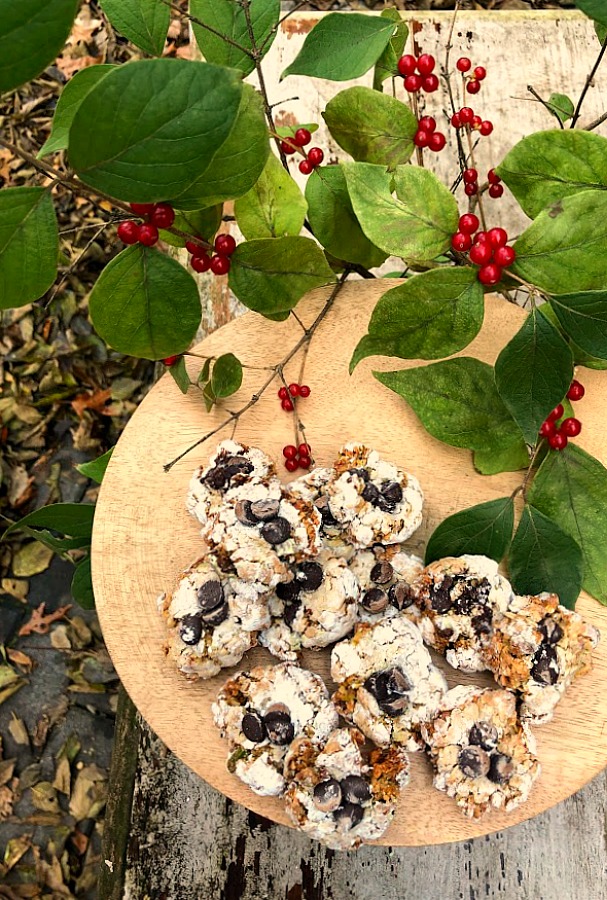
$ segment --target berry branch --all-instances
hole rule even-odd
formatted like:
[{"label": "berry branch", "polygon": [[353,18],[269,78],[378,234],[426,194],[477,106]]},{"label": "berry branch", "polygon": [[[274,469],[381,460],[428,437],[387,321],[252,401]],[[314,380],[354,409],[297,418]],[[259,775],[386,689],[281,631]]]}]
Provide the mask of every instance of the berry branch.
[{"label": "berry branch", "polygon": [[581,109],[588,91],[599,68],[606,51],[607,51],[607,37],[605,37],[597,58],[587,78],[583,88],[571,121],[570,126],[572,130],[576,125],[581,113]]}]

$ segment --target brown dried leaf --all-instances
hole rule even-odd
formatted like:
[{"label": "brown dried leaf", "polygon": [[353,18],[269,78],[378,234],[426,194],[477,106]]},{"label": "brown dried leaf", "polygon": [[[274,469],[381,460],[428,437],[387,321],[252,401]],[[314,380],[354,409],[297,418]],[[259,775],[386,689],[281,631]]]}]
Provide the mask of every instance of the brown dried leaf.
[{"label": "brown dried leaf", "polygon": [[18,717],[13,710],[12,714],[12,718],[8,726],[9,731],[13,739],[18,745],[29,746],[30,743],[29,734],[23,720]]},{"label": "brown dried leaf", "polygon": [[77,775],[71,797],[69,807],[70,814],[78,821],[87,818],[96,818],[105,805],[106,795],[106,786],[107,774],[96,765],[92,764],[83,768]]},{"label": "brown dried leaf", "polygon": [[30,673],[36,664],[34,660],[26,654],[19,650],[12,648],[8,648],[6,652],[9,660],[16,665],[28,673]]},{"label": "brown dried leaf", "polygon": [[7,496],[9,504],[12,508],[17,509],[30,501],[34,493],[33,484],[34,480],[33,476],[28,475],[27,469],[22,465],[18,465],[10,470]]},{"label": "brown dried leaf", "polygon": [[85,410],[89,409],[102,414],[108,414],[106,404],[112,393],[111,389],[108,389],[86,394],[80,394],[71,402],[71,406],[77,414],[81,419]]},{"label": "brown dried leaf", "polygon": [[69,796],[71,789],[71,772],[69,760],[65,757],[59,760],[56,769],[54,778],[52,783],[54,788],[67,796]]},{"label": "brown dried leaf", "polygon": [[0,785],[8,784],[12,777],[13,777],[16,761],[17,760],[12,759],[8,760],[4,760],[0,761]]},{"label": "brown dried leaf", "polygon": [[33,612],[31,618],[26,624],[22,626],[19,632],[19,636],[25,636],[33,633],[46,634],[49,630],[51,624],[65,616],[71,605],[67,605],[60,607],[55,611],[45,615],[45,602],[42,602]]},{"label": "brown dried leaf", "polygon": [[60,650],[68,650],[72,649],[72,645],[68,636],[68,630],[67,625],[61,624],[55,628],[51,634],[50,639],[53,648]]},{"label": "brown dried leaf", "polygon": [[5,873],[11,870],[17,863],[28,851],[32,845],[31,836],[27,835],[22,835],[8,841],[4,855],[4,867]]},{"label": "brown dried leaf", "polygon": [[12,815],[14,799],[14,794],[10,787],[5,785],[0,787],[0,821],[8,818]]}]

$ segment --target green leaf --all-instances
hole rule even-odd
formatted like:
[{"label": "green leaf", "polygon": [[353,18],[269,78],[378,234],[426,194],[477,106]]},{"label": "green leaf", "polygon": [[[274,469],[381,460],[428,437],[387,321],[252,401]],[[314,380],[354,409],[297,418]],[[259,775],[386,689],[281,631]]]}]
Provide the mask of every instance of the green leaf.
[{"label": "green leaf", "polygon": [[483,503],[459,512],[445,519],[436,529],[431,536],[426,549],[425,560],[426,565],[442,557],[468,555],[482,555],[499,562],[504,556],[511,541],[514,524],[514,503],[512,497],[506,497]]},{"label": "green leaf", "polygon": [[199,374],[198,379],[198,383],[202,384],[206,383],[209,379],[210,375],[210,369],[212,361],[212,357],[206,358],[206,360]]},{"label": "green leaf", "polygon": [[387,166],[391,169],[408,162],[414,150],[413,140],[418,126],[417,119],[407,105],[388,95],[384,95],[366,87],[352,87],[339,93],[327,104],[323,117],[333,137],[340,146],[356,160]]},{"label": "green leaf", "polygon": [[267,317],[275,317],[280,320],[287,318],[289,312],[308,291],[325,284],[335,282],[334,274],[328,265],[321,249],[315,242],[304,237],[286,237],[273,239],[250,241],[240,244],[232,257],[229,284],[239,300],[247,307]]},{"label": "green leaf", "polygon": [[114,448],[110,448],[109,450],[97,458],[88,462],[77,465],[76,469],[86,477],[91,479],[100,484],[101,484],[113,452]]},{"label": "green leaf", "polygon": [[530,460],[528,448],[522,437],[517,437],[510,446],[488,451],[475,450],[473,459],[476,470],[482,475],[494,475],[502,472],[517,471],[528,468]]},{"label": "green leaf", "polygon": [[251,189],[262,173],[270,152],[268,134],[261,95],[248,85],[244,85],[239,111],[229,136],[209,163],[204,172],[177,200],[176,205],[185,210],[211,206],[229,199],[240,197]]},{"label": "green leaf", "polygon": [[535,508],[554,521],[580,546],[584,559],[584,574],[583,587],[603,604],[607,605],[607,555],[605,551],[605,536],[607,532],[607,469],[596,459],[577,446],[570,443],[563,451],[549,453],[539,469],[528,494],[528,500]]},{"label": "green leaf", "polygon": [[378,60],[374,69],[373,88],[377,91],[381,91],[383,82],[388,78],[397,74],[397,66],[398,60],[403,53],[409,34],[407,23],[402,19],[399,10],[392,8],[382,10],[380,16],[397,23],[396,31]]},{"label": "green leaf", "polygon": [[71,587],[71,593],[74,600],[84,609],[94,609],[95,605],[95,600],[93,590],[91,572],[91,560],[89,555],[77,564],[72,580]]},{"label": "green leaf", "polygon": [[604,0],[575,0],[575,5],[588,16],[600,24],[607,27],[607,9]]},{"label": "green leaf", "polygon": [[599,370],[603,370],[607,369],[607,360],[595,357],[587,353],[570,339],[569,343],[574,357],[574,361],[576,365],[580,365],[590,369]]},{"label": "green leaf", "polygon": [[573,356],[567,343],[556,328],[534,308],[518,332],[501,351],[495,364],[495,377],[497,388],[502,400],[520,427],[526,441],[531,445],[537,442],[539,429],[549,413],[565,396],[573,376]]},{"label": "green leaf", "polygon": [[0,93],[9,91],[33,79],[55,60],[69,35],[79,4],[79,0],[0,0]]},{"label": "green leaf", "polygon": [[527,215],[534,219],[543,209],[552,204],[558,204],[563,198],[587,189],[607,189],[607,140],[601,136],[581,130],[561,129],[534,133],[524,138],[514,146],[496,170],[516,198]]},{"label": "green leaf", "polygon": [[[248,50],[253,49],[243,8],[239,3],[232,0],[190,0],[190,14],[194,17]],[[245,75],[249,75],[255,68],[254,60],[250,56],[194,22],[193,29],[196,40],[203,55],[208,62],[239,70]],[[250,14],[256,46],[263,49],[264,56],[271,46],[275,37],[274,29],[280,18],[280,0],[250,0]]]},{"label": "green leaf", "polygon": [[355,215],[349,195],[344,171],[342,165],[331,165],[317,168],[308,179],[306,186],[306,197],[308,204],[308,217],[315,236],[327,251],[338,259],[371,268],[378,266],[386,259],[386,254],[371,243],[362,230]]},{"label": "green leaf", "polygon": [[[175,210],[175,218],[173,227],[193,236],[197,236],[211,242],[221,225],[223,213],[223,204],[217,204],[207,208],[195,210]],[[161,239],[172,246],[184,248],[187,240],[171,232],[160,229],[159,232]]]},{"label": "green leaf", "polygon": [[603,24],[595,20],[594,24],[595,32],[601,46],[607,38],[607,23]]},{"label": "green leaf", "polygon": [[75,538],[84,537],[90,539],[95,509],[94,504],[65,503],[57,503],[39,509],[27,515],[17,522],[12,524],[5,532],[4,537],[25,527],[33,529],[49,529]]},{"label": "green leaf", "polygon": [[239,228],[247,240],[298,235],[303,226],[307,210],[307,204],[297,184],[274,155],[270,152],[263,171],[253,188],[236,201],[234,209]]},{"label": "green leaf", "polygon": [[122,353],[150,359],[160,359],[181,353],[188,348],[196,333],[201,317],[200,299],[195,281],[176,260],[152,249],[137,245],[125,250],[112,260],[99,277],[89,298],[89,310],[95,330],[110,346]]},{"label": "green leaf", "polygon": [[414,359],[435,359],[451,355],[468,345],[480,330],[484,315],[484,292],[475,272],[469,267],[441,268],[414,277],[385,293],[377,303],[368,326],[369,333],[363,337],[355,349],[350,365],[351,372],[362,359],[372,355],[390,356]]},{"label": "green leaf", "polygon": [[589,292],[555,295],[550,298],[550,305],[563,329],[584,352],[600,359],[607,360],[607,291],[587,291]]},{"label": "green leaf", "polygon": [[281,80],[290,75],[305,75],[337,81],[347,81],[364,75],[380,58],[395,30],[395,23],[377,16],[354,13],[329,13],[319,20],[307,37],[301,50],[294,61],[282,73]]},{"label": "green leaf", "polygon": [[518,594],[537,594],[546,591],[558,594],[561,604],[570,609],[574,608],[582,586],[583,558],[579,545],[553,521],[531,505],[526,504],[509,552],[509,575],[513,587]]},{"label": "green leaf", "polygon": [[182,355],[174,364],[169,367],[169,371],[172,377],[183,394],[187,394],[190,387],[190,380],[187,372],[185,359]]},{"label": "green leaf", "polygon": [[458,217],[457,203],[446,187],[428,170],[411,166],[398,167],[394,176],[398,200],[391,195],[392,177],[384,167],[365,163],[351,163],[344,166],[348,189],[354,210],[363,231],[372,242],[387,253],[415,262],[430,262],[449,247],[451,236],[457,229]]},{"label": "green leaf", "polygon": [[305,124],[300,124],[276,126],[276,134],[282,138],[290,138],[294,137],[297,130],[301,128],[306,129],[312,134],[318,131],[319,125],[315,123],[309,123]]},{"label": "green leaf", "polygon": [[20,187],[16,188],[5,188],[0,191],[0,309],[19,307],[36,300],[52,285],[56,277],[59,246],[57,223],[52,200],[49,191],[40,187]]},{"label": "green leaf", "polygon": [[552,93],[548,101],[547,105],[562,124],[572,118],[575,110],[574,105],[570,98],[566,95],[558,93]]},{"label": "green leaf", "polygon": [[199,62],[171,59],[139,60],[119,66],[103,78],[86,97],[77,111],[70,130],[69,149],[70,164],[86,184],[119,199],[134,202],[149,202],[174,199],[188,188],[207,168],[230,134],[238,113],[242,94],[242,85],[237,72]]},{"label": "green leaf", "polygon": [[435,363],[427,366],[392,372],[374,372],[376,379],[397,393],[410,404],[428,432],[436,438],[452,446],[488,452],[510,447],[519,433],[516,425],[497,393],[492,367],[474,358],[461,357]]},{"label": "green leaf", "polygon": [[52,121],[52,127],[51,134],[37,154],[37,158],[39,159],[68,147],[69,132],[75,115],[82,101],[101,79],[110,71],[116,67],[112,65],[95,65],[86,68],[74,75],[62,90]]},{"label": "green leaf", "polygon": [[241,363],[237,357],[230,352],[219,357],[213,366],[210,385],[213,393],[216,398],[225,398],[235,393],[240,389],[243,378],[243,368]]},{"label": "green leaf", "polygon": [[136,46],[151,56],[162,56],[170,21],[171,9],[161,0],[100,0],[100,5],[114,28]]},{"label": "green leaf", "polygon": [[607,191],[583,191],[572,196],[566,197],[553,207],[542,212],[514,244],[517,258],[511,270],[517,275],[548,292],[558,294],[595,290],[607,287],[607,270],[605,266],[605,259],[607,252]]}]

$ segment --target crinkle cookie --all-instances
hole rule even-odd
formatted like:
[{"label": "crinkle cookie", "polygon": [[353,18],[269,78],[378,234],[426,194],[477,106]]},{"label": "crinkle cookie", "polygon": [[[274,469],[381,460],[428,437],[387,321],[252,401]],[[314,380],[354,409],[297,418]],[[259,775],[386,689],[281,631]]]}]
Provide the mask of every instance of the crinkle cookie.
[{"label": "crinkle cookie", "polygon": [[482,689],[475,686],[459,686],[450,690],[445,696],[435,717],[422,725],[422,735],[428,746],[430,757],[435,769],[434,786],[452,797],[468,817],[479,818],[490,806],[510,812],[527,799],[533,783],[540,773],[540,766],[535,754],[535,740],[527,725],[517,717],[515,694],[506,690]]},{"label": "crinkle cookie", "polygon": [[272,618],[272,624],[262,632],[259,638],[261,644],[280,659],[295,660],[302,649],[320,649],[338,641],[351,631],[357,618],[360,589],[358,582],[343,557],[334,555],[332,549],[323,549],[316,558],[291,567],[292,580],[278,585],[269,600],[269,607]]},{"label": "crinkle cookie", "polygon": [[447,685],[442,673],[434,666],[417,626],[403,617],[381,621],[375,624],[362,624],[358,626],[353,637],[337,644],[333,649],[331,657],[331,676],[339,685],[332,699],[340,715],[355,725],[369,738],[384,748],[395,742],[414,752],[423,745],[420,736],[420,724],[432,715],[447,689]]},{"label": "crinkle cookie", "polygon": [[356,552],[356,548],[343,537],[344,528],[333,516],[329,507],[327,488],[329,484],[336,476],[335,469],[327,467],[316,467],[300,477],[290,482],[288,487],[291,492],[313,503],[321,514],[321,534],[324,546],[331,547],[336,556],[342,556],[348,559],[352,558]]},{"label": "crinkle cookie", "polygon": [[554,708],[575,677],[588,671],[592,666],[591,653],[599,642],[599,632],[595,627],[585,622],[580,615],[559,605],[559,598],[556,594],[545,593],[535,596],[514,596],[505,612],[496,618],[487,652],[488,664],[499,684],[516,691],[522,700],[520,715],[537,723],[549,721],[553,716]]},{"label": "crinkle cookie", "polygon": [[493,618],[496,613],[505,611],[513,595],[509,582],[498,573],[498,564],[492,560],[482,556],[465,555],[460,557],[448,557],[432,563],[425,568],[413,585],[421,615],[418,623],[426,643],[445,656],[450,665],[465,672],[483,671],[489,667],[483,654],[491,635]]},{"label": "crinkle cookie", "polygon": [[365,760],[361,749],[365,737],[355,729],[342,728],[332,732],[322,749],[310,740],[302,738],[294,742],[287,756],[285,774],[289,782],[285,796],[287,814],[295,826],[311,837],[336,850],[356,849],[362,842],[380,838],[392,820],[400,792],[408,783],[409,771],[408,759],[403,749],[395,746],[371,751]]},{"label": "crinkle cookie", "polygon": [[223,572],[215,558],[210,555],[195,563],[182,575],[173,594],[162,594],[158,599],[159,608],[165,617],[169,629],[168,654],[176,663],[179,670],[185,674],[206,679],[215,676],[221,669],[238,664],[245,652],[257,644],[255,629],[268,620],[267,596],[257,593],[253,586],[243,583],[236,575]]},{"label": "crinkle cookie", "polygon": [[327,484],[327,494],[330,513],[343,527],[346,538],[358,548],[365,548],[377,543],[388,544],[401,543],[413,534],[422,522],[423,493],[417,479],[391,463],[382,459],[377,451],[371,450],[363,445],[351,443],[344,446],[338,455],[335,463],[336,477]]},{"label": "crinkle cookie", "polygon": [[283,768],[285,756],[293,740],[301,736],[313,742],[325,740],[338,723],[338,717],[330,702],[327,689],[321,677],[290,663],[283,663],[275,666],[257,667],[247,672],[240,672],[224,684],[212,708],[215,723],[229,743],[227,768],[259,795],[280,795],[284,788]]},{"label": "crinkle cookie", "polygon": [[188,511],[204,525],[217,513],[222,504],[233,496],[235,489],[239,490],[240,497],[248,498],[250,487],[261,483],[267,485],[273,480],[278,485],[275,464],[263,451],[232,440],[225,440],[218,445],[207,466],[200,466],[194,473],[191,479],[186,504]]},{"label": "crinkle cookie", "polygon": [[418,610],[415,604],[415,594],[411,585],[421,573],[424,567],[420,558],[407,552],[398,544],[385,546],[377,545],[367,550],[360,550],[350,562],[350,567],[358,579],[361,587],[361,595],[359,603],[359,617],[360,621],[373,622],[404,613],[415,620],[418,616]]}]

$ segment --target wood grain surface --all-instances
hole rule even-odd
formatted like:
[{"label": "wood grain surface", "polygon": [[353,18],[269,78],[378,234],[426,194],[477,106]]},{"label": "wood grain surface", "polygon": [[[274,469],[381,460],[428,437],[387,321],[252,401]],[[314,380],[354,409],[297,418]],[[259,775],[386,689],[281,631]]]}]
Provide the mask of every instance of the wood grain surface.
[{"label": "wood grain surface", "polygon": [[[207,414],[195,389],[184,397],[167,374],[144,400],[117,445],[99,496],[93,539],[93,577],[98,610],[109,652],[128,693],[159,737],[195,772],[221,792],[275,822],[288,824],[280,800],[258,797],[225,770],[226,747],[211,722],[210,705],[225,675],[207,682],[191,683],[174,670],[163,654],[164,625],[156,610],[156,595],[171,587],[181,570],[199,554],[201,543],[195,522],[185,511],[184,500],[191,471],[208,457],[214,443],[198,449],[165,474],[162,466],[223,418],[223,410]],[[352,350],[363,333],[378,296],[397,282],[355,282],[341,291],[334,312],[328,316],[312,342],[305,373],[313,392],[301,408],[318,464],[328,464],[346,439],[363,440],[414,473],[420,480],[426,494],[425,523],[409,544],[414,552],[422,550],[429,534],[443,518],[458,509],[510,493],[520,481],[520,473],[506,473],[488,478],[475,473],[469,453],[442,445],[425,432],[404,402],[374,381],[371,370],[402,368],[420,363],[373,358],[362,363],[350,379],[347,369]],[[604,688],[607,671],[607,641],[596,650],[594,671],[577,682],[561,703],[553,722],[535,730],[543,772],[527,804],[510,814],[492,813],[477,823],[464,818],[450,799],[431,788],[431,773],[423,754],[412,754],[412,779],[400,802],[396,817],[380,843],[402,846],[437,844],[486,834],[523,821],[556,804],[584,785],[607,764],[607,723]],[[271,323],[249,313],[212,334],[197,350],[209,355],[231,350],[249,364],[278,361],[297,338],[299,326],[295,322]],[[291,419],[280,410],[274,391],[269,391],[238,425],[237,438],[258,445],[277,458],[292,436]],[[492,364],[499,350],[520,325],[524,313],[502,300],[487,298],[484,328],[466,353]],[[601,436],[601,374],[583,370],[587,394],[577,408],[586,425],[579,444],[598,457],[606,455]],[[577,608],[607,634],[607,610],[583,595]],[[321,290],[309,296],[297,307],[304,321],[310,324],[328,292]],[[258,387],[261,373],[248,370],[241,391],[228,405],[235,409]],[[305,654],[301,663],[327,675],[328,652]],[[265,651],[255,650],[244,659],[247,666],[272,661]],[[286,378],[297,378],[299,363],[296,359]],[[468,680],[450,671],[449,682]]]}]

